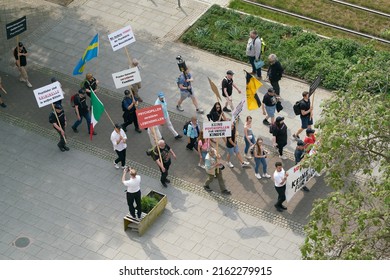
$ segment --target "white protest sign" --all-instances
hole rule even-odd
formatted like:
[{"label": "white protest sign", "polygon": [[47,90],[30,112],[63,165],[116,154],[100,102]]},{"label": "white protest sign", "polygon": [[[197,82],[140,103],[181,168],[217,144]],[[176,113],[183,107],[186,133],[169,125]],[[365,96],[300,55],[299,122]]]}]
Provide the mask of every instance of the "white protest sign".
[{"label": "white protest sign", "polygon": [[311,168],[303,168],[302,169],[300,165],[295,165],[287,171],[289,175],[287,178],[286,185],[286,201],[289,202],[296,193],[297,192],[314,176],[315,172],[315,170]]},{"label": "white protest sign", "polygon": [[205,139],[210,138],[214,138],[231,137],[231,128],[232,124],[231,121],[223,121],[221,122],[204,122],[203,125],[203,135]]},{"label": "white protest sign", "polygon": [[141,80],[141,79],[138,67],[132,67],[134,68],[127,69],[120,72],[114,73],[112,75],[115,85],[117,89],[134,84],[142,81]]},{"label": "white protest sign", "polygon": [[64,98],[62,89],[60,84],[58,81],[53,83],[37,89],[33,90],[37,103],[39,107],[40,108],[53,103],[57,101],[61,100]]},{"label": "white protest sign", "polygon": [[123,28],[108,35],[109,40],[112,47],[113,51],[115,51],[136,41],[131,26],[127,26]]},{"label": "white protest sign", "polygon": [[232,113],[232,119],[235,120],[242,111],[245,103],[246,102],[246,98],[244,98],[244,100],[243,98],[235,108]]}]

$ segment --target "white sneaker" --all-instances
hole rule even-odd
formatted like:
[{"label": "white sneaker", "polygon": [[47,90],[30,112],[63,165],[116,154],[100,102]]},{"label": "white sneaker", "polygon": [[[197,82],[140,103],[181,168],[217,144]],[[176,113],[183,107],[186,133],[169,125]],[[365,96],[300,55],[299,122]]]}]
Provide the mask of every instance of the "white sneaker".
[{"label": "white sneaker", "polygon": [[117,170],[118,169],[121,167],[116,163],[114,161],[114,166]]},{"label": "white sneaker", "polygon": [[249,162],[243,161],[244,162],[240,165],[243,167],[250,165],[249,164]]},{"label": "white sneaker", "polygon": [[246,154],[244,155],[246,159],[250,159],[254,158],[250,155]]},{"label": "white sneaker", "polygon": [[271,178],[271,177],[268,173],[264,173],[266,174],[263,174],[263,177],[267,178]]},{"label": "white sneaker", "polygon": [[255,173],[255,176],[257,179],[261,179],[261,175],[259,173]]},{"label": "white sneaker", "polygon": [[204,110],[200,108],[196,109],[196,112],[200,114],[203,114],[204,112]]},{"label": "white sneaker", "polygon": [[19,80],[21,82],[26,82],[26,80],[24,78],[20,77]]},{"label": "white sneaker", "polygon": [[200,164],[202,163],[197,163],[199,164],[197,165],[203,169],[205,169],[205,165]]},{"label": "white sneaker", "polygon": [[26,83],[27,87],[31,88],[32,86],[32,85],[28,80]]},{"label": "white sneaker", "polygon": [[180,106],[182,105],[178,105],[176,106],[177,110],[181,111],[181,112],[185,110]]},{"label": "white sneaker", "polygon": [[284,156],[279,155],[279,159],[280,158],[284,160],[288,159],[287,158],[287,157],[283,155]]},{"label": "white sneaker", "polygon": [[231,162],[228,162],[227,165],[231,168],[235,167],[234,166]]},{"label": "white sneaker", "polygon": [[127,167],[125,166],[121,166],[122,169],[125,169]]}]

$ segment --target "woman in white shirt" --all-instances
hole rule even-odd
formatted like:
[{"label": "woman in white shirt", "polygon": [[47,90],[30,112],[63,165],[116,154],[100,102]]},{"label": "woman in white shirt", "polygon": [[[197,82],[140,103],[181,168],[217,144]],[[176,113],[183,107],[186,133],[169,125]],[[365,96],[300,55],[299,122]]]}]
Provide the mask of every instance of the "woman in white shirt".
[{"label": "woman in white shirt", "polygon": [[[122,183],[127,187],[126,194],[127,202],[129,209],[130,214],[133,219],[136,220],[140,220],[142,211],[141,206],[141,192],[140,187],[141,179],[140,175],[137,175],[137,171],[135,169],[131,168],[125,168],[123,172],[122,179]],[[129,172],[130,176],[129,180],[126,180],[126,174]],[[139,218],[136,218],[135,210],[137,210],[137,217]],[[136,209],[134,206],[134,201],[136,204]]]},{"label": "woman in white shirt", "polygon": [[118,163],[121,162],[122,169],[126,168],[125,167],[126,161],[126,151],[127,145],[126,143],[127,137],[125,133],[119,124],[115,124],[115,126],[114,130],[111,135],[110,139],[113,145],[114,151],[117,153],[118,157],[114,162],[114,167],[119,170],[119,166]]}]

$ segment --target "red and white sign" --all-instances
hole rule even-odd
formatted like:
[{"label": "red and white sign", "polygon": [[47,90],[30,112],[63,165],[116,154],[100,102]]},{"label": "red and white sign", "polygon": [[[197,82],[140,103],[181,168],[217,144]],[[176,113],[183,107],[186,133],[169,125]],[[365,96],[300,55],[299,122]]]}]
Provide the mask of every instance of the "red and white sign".
[{"label": "red and white sign", "polygon": [[146,128],[159,125],[166,123],[165,122],[164,114],[161,105],[155,105],[145,108],[141,109],[137,109],[136,112],[137,117],[139,126],[141,128]]},{"label": "red and white sign", "polygon": [[231,121],[223,121],[221,122],[204,122],[203,127],[203,135],[205,139],[210,138],[216,138],[231,137],[231,128],[232,124]]},{"label": "red and white sign", "polygon": [[61,86],[61,85],[58,81],[53,83],[37,89],[33,90],[37,103],[39,107],[40,108],[53,103],[60,100],[64,98],[63,93]]},{"label": "red and white sign", "polygon": [[136,41],[131,26],[127,26],[123,28],[108,35],[109,40],[112,47],[113,51],[115,51]]},{"label": "red and white sign", "polygon": [[310,168],[301,168],[300,164],[299,164],[292,167],[287,171],[289,175],[287,178],[286,185],[286,202],[289,202],[298,191],[312,178],[313,178],[314,174],[316,173],[314,169]]}]

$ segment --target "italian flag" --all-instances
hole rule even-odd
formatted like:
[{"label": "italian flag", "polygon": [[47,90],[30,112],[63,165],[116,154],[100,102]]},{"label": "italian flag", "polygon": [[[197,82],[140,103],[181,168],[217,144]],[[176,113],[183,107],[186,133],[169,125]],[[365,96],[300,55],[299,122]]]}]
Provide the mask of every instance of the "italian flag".
[{"label": "italian flag", "polygon": [[97,124],[101,117],[101,116],[105,110],[104,106],[103,104],[95,94],[91,88],[91,115],[90,134],[90,139],[92,140],[93,133],[95,125]]}]

